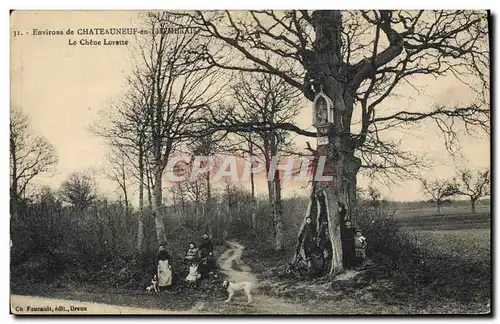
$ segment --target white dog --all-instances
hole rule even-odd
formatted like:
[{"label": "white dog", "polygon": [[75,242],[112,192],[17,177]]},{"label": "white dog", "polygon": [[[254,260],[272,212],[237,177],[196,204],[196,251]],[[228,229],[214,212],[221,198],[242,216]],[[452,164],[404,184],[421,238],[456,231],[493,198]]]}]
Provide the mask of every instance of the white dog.
[{"label": "white dog", "polygon": [[225,300],[225,304],[226,303],[230,302],[235,293],[236,292],[240,291],[244,291],[248,299],[248,303],[252,303],[252,294],[253,284],[250,282],[246,282],[232,283],[226,280],[223,282],[223,286],[227,291],[229,295],[227,300]]},{"label": "white dog", "polygon": [[158,279],[157,275],[154,275],[151,281],[152,285],[147,287],[146,289],[149,293],[150,292],[153,290],[157,293],[159,292],[158,285]]}]

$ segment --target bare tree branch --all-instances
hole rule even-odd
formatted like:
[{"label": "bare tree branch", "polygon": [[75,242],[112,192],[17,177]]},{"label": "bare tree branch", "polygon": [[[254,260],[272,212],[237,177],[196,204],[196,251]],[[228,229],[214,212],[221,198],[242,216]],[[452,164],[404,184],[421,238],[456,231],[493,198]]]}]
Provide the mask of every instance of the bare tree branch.
[{"label": "bare tree branch", "polygon": [[11,197],[15,200],[24,195],[27,187],[35,177],[43,173],[51,172],[58,161],[55,148],[42,137],[35,136],[30,130],[27,117],[20,110],[12,109],[10,121],[10,189]]}]

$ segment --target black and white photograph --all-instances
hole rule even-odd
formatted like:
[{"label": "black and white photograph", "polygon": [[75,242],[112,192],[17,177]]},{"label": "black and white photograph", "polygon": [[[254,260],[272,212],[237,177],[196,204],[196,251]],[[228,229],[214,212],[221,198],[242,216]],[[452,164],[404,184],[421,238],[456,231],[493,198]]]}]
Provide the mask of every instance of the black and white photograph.
[{"label": "black and white photograph", "polygon": [[382,10],[377,9],[261,10],[11,10],[10,15],[10,123],[9,134],[10,226],[10,313],[18,317],[48,315],[234,315],[329,315],[492,315],[491,120],[492,13],[487,10]]}]

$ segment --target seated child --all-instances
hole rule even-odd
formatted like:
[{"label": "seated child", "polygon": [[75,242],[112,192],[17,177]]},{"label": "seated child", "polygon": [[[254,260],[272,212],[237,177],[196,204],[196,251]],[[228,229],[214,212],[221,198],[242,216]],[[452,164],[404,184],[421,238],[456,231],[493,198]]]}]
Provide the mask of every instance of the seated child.
[{"label": "seated child", "polygon": [[198,248],[196,247],[195,243],[191,242],[189,245],[189,248],[186,254],[185,259],[188,261],[194,261],[198,260],[200,256],[200,252]]},{"label": "seated child", "polygon": [[185,278],[186,282],[191,285],[195,285],[198,278],[199,277],[198,272],[198,265],[196,262],[192,262],[190,267],[188,276]]}]

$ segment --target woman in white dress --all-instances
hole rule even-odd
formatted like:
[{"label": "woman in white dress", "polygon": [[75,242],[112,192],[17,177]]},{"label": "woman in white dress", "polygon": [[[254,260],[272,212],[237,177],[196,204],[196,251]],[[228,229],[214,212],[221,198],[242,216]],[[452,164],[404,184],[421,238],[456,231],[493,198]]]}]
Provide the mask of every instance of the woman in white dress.
[{"label": "woman in white dress", "polygon": [[161,244],[157,253],[156,258],[157,263],[158,283],[159,289],[162,290],[171,286],[172,284],[172,275],[171,266],[169,262],[170,257],[163,244]]}]

